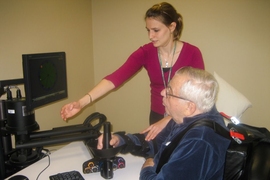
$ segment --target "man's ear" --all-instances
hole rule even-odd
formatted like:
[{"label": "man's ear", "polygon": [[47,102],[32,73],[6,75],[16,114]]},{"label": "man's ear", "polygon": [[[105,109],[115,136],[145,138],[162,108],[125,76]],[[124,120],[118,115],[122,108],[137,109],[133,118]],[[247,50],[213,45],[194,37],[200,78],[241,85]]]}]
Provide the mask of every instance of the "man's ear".
[{"label": "man's ear", "polygon": [[197,107],[196,109],[196,104],[193,102],[187,102],[186,110],[187,116],[189,116],[193,115],[196,111]]}]

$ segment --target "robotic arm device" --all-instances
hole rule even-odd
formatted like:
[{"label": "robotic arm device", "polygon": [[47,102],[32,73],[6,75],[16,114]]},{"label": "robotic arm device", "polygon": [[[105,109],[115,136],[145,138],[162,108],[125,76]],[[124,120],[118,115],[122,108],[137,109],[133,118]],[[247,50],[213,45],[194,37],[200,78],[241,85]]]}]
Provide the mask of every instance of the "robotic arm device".
[{"label": "robotic arm device", "polygon": [[[15,79],[9,80],[0,81],[0,97],[6,93],[8,94],[6,100],[0,100],[0,128],[1,133],[0,142],[0,175],[0,179],[3,179],[11,175],[44,157],[42,152],[43,146],[75,141],[80,140],[87,140],[96,139],[100,134],[100,130],[103,124],[107,119],[105,115],[96,112],[92,114],[85,119],[84,123],[76,125],[53,128],[52,130],[43,131],[39,131],[39,126],[35,119],[34,111],[29,111],[26,107],[25,98],[21,97],[20,89],[16,85],[25,83],[23,79]],[[15,99],[14,97],[13,99],[11,89],[16,88],[17,90]],[[11,135],[15,135],[15,146],[13,149]]]}]

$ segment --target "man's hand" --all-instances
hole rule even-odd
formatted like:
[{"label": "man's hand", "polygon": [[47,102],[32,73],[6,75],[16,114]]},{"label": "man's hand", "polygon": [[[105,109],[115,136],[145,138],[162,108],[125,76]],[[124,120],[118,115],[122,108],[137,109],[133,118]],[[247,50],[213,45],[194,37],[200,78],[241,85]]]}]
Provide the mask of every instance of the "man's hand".
[{"label": "man's hand", "polygon": [[155,123],[151,125],[146,129],[141,132],[143,134],[147,132],[148,132],[148,133],[145,139],[147,141],[153,140],[165,127],[170,120],[171,118],[172,117],[168,116]]},{"label": "man's hand", "polygon": [[154,163],[153,158],[150,158],[146,159],[146,160],[143,165],[142,168],[143,170],[143,168],[151,166],[152,168],[154,165]]},{"label": "man's hand", "polygon": [[[120,140],[118,136],[112,135],[111,136],[110,145],[114,147],[117,147],[119,144]],[[97,149],[102,149],[103,147],[103,134],[99,136],[98,139]]]}]

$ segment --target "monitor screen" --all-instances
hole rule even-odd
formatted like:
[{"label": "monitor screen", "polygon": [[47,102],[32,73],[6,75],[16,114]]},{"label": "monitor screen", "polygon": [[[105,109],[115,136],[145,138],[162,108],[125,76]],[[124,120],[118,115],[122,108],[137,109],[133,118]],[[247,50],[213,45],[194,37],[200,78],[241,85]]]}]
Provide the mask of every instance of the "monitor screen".
[{"label": "monitor screen", "polygon": [[67,97],[67,88],[66,65],[66,59],[65,52],[53,52],[51,53],[27,54],[22,54],[23,66],[23,70],[24,82],[26,101],[26,106],[28,110],[33,110],[38,107],[48,104]]}]

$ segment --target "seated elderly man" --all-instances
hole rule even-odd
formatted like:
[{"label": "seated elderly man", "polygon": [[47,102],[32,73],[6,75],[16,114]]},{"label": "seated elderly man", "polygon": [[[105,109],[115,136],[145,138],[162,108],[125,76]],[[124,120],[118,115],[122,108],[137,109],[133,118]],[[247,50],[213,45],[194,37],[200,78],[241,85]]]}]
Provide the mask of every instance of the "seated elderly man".
[{"label": "seated elderly man", "polygon": [[[172,119],[156,138],[152,141],[146,141],[137,134],[125,134],[117,133],[111,136],[110,144],[115,147],[126,144],[131,153],[138,154],[144,152],[150,156],[155,154],[154,158],[147,158],[141,169],[140,175],[140,179],[164,179],[169,180],[174,179],[197,180],[216,180],[223,179],[223,175],[226,152],[229,145],[230,141],[216,134],[213,129],[206,126],[197,126],[189,130],[180,141],[164,165],[157,171],[157,166],[161,158],[162,153],[168,144],[181,132],[191,124],[202,119],[207,119],[220,124],[226,128],[223,119],[215,107],[215,103],[217,96],[218,88],[218,84],[214,77],[206,71],[189,67],[185,67],[178,70],[166,88],[161,93],[166,112]],[[98,149],[102,149],[102,135],[98,142]],[[155,152],[156,148],[158,152]]]}]

